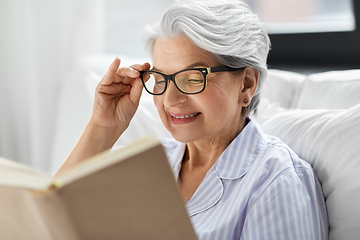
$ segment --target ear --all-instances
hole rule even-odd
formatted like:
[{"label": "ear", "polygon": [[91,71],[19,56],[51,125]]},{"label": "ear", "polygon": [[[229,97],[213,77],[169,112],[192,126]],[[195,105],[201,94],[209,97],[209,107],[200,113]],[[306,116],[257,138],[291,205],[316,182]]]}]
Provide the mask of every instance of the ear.
[{"label": "ear", "polygon": [[244,70],[241,88],[241,92],[239,97],[239,101],[240,103],[243,107],[247,107],[250,103],[252,99],[256,92],[257,87],[260,75],[260,71],[257,69],[253,67],[248,67]]}]

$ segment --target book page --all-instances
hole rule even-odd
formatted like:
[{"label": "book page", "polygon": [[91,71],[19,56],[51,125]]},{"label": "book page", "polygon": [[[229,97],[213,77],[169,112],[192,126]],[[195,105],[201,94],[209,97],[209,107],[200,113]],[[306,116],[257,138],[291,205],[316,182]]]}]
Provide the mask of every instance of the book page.
[{"label": "book page", "polygon": [[0,185],[16,187],[32,189],[33,190],[44,190],[48,188],[51,184],[52,178],[50,175],[45,172],[35,169],[27,165],[6,159],[0,157]]}]

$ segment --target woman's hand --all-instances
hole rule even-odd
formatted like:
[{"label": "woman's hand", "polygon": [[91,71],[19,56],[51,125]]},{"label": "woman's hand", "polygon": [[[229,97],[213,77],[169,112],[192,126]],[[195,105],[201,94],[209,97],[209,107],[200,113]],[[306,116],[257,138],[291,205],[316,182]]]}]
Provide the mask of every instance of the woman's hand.
[{"label": "woman's hand", "polygon": [[150,69],[150,64],[146,63],[142,65],[132,65],[131,67],[119,68],[120,63],[120,59],[116,58],[109,68],[106,74],[97,86],[95,96],[94,109],[91,119],[79,141],[69,157],[56,174],[58,176],[66,172],[74,166],[86,159],[106,150],[111,148],[119,137],[127,128],[138,107],[143,87],[142,84],[139,71]]},{"label": "woman's hand", "polygon": [[120,59],[116,58],[110,66],[106,74],[98,85],[96,89],[93,113],[90,123],[109,128],[113,128],[115,132],[122,134],[121,133],[126,130],[138,107],[143,87],[140,77],[139,71],[147,70],[151,67],[149,63],[133,65],[130,67],[123,67],[119,68],[120,63]]}]

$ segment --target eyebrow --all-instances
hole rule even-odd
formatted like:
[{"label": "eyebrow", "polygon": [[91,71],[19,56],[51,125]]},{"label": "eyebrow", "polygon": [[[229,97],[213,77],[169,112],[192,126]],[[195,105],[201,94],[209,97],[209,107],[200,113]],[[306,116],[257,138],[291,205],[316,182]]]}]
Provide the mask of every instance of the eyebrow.
[{"label": "eyebrow", "polygon": [[[181,71],[187,69],[189,69],[197,67],[206,67],[207,65],[206,63],[202,62],[196,62],[194,63],[189,65],[185,68],[179,71]],[[161,72],[164,72],[154,66],[152,69],[153,70]]]}]

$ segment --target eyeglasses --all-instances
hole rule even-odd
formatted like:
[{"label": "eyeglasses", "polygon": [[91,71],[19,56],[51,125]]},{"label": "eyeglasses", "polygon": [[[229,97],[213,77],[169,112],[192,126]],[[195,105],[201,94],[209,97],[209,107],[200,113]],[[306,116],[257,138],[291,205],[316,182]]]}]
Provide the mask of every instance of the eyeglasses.
[{"label": "eyeglasses", "polygon": [[195,68],[182,70],[177,72],[173,74],[166,74],[159,71],[153,70],[140,71],[140,77],[147,92],[153,95],[159,95],[164,94],[166,90],[170,81],[172,81],[176,87],[181,93],[186,94],[196,94],[200,93],[204,91],[206,87],[208,74],[217,72],[232,71],[240,70],[245,68],[233,68],[223,65],[210,68]]}]

